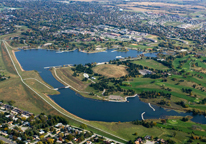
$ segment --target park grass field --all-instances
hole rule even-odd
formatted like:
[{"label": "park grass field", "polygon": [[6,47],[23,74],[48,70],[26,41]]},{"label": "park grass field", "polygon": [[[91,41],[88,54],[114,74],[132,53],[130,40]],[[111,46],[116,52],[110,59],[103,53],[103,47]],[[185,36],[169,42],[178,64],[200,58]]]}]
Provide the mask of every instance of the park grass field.
[{"label": "park grass field", "polygon": [[[102,128],[103,129],[111,131],[120,133],[120,134],[123,138],[124,136],[128,137],[133,140],[135,140],[137,136],[133,134],[137,133],[138,136],[144,136],[149,135],[155,137],[160,137],[164,139],[171,139],[175,141],[175,142],[180,144],[184,141],[187,141],[190,134],[189,134],[185,132],[172,130],[164,128],[161,128],[161,126],[159,126],[160,120],[155,120],[153,121],[157,122],[157,126],[156,126],[152,128],[146,128],[140,125],[133,125],[133,124],[129,122],[121,123],[115,122],[117,123],[112,123],[98,122]],[[177,134],[174,138],[172,135],[174,131],[178,133]]]},{"label": "park grass field", "polygon": [[165,24],[164,22],[164,26],[172,26],[176,27],[184,23],[180,22],[166,22]]},{"label": "park grass field", "polygon": [[[88,82],[84,82],[82,81],[84,77],[83,74],[84,73],[82,73],[77,76],[76,77],[72,76],[74,72],[71,69],[71,67],[67,67],[63,68],[60,68],[56,69],[56,71],[57,75],[67,83],[74,87],[78,90],[85,90],[85,88],[91,83],[87,81]],[[54,76],[55,76],[54,71],[54,69],[51,70],[51,71],[53,75]]]},{"label": "park grass field", "polygon": [[153,49],[153,48],[154,47],[150,46],[139,44],[133,45],[135,44],[133,44],[129,45],[130,48],[134,48],[142,50]]},{"label": "park grass field", "polygon": [[150,38],[153,39],[158,40],[158,36],[154,35],[147,35],[146,38]]},{"label": "park grass field", "polygon": [[169,68],[154,60],[150,59],[141,59],[143,60],[139,60],[133,61],[133,63],[145,66],[146,67],[147,67],[160,70],[165,70],[169,69]]},{"label": "park grass field", "polygon": [[128,74],[125,67],[124,66],[120,66],[107,64],[105,65],[99,65],[94,67],[93,70],[94,72],[102,75],[108,77],[113,77],[118,78],[124,76]]},{"label": "park grass field", "polygon": [[183,132],[188,133],[192,133],[192,132],[196,135],[206,136],[205,129],[206,131],[206,125],[202,125],[202,124],[195,123],[191,121],[184,122],[178,119],[169,119],[166,124],[158,123],[157,124],[158,127],[170,128],[175,127],[173,128],[177,128]]}]

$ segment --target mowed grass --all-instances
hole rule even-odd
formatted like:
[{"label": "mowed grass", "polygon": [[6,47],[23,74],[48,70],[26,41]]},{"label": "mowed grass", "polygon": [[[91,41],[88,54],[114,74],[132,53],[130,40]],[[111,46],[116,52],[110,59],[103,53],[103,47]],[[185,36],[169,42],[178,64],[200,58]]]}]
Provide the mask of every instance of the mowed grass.
[{"label": "mowed grass", "polygon": [[0,99],[6,101],[13,100],[16,102],[15,105],[24,110],[26,110],[32,112],[36,114],[43,112],[47,113],[48,112],[56,113],[50,106],[43,101],[37,96],[21,82],[19,78],[15,73],[14,67],[12,67],[12,64],[7,54],[1,44],[0,50],[1,48],[1,53],[3,53],[3,57],[0,57],[0,64],[3,68],[4,67],[8,74],[11,78],[7,80],[0,82]]},{"label": "mowed grass", "polygon": [[[162,138],[166,140],[168,139],[172,139],[176,142],[180,144],[184,141],[188,140],[188,139],[190,135],[186,133],[180,131],[176,131],[177,133],[176,137],[172,137],[172,132],[173,134],[174,130],[164,129],[158,126],[156,126],[152,128],[147,128],[141,125],[135,125],[129,122],[121,123],[116,122],[110,123],[101,122],[97,122],[96,126],[97,125],[103,129],[109,131],[113,132],[114,133],[118,133],[121,137],[126,138],[126,137],[132,140],[137,140],[135,139],[139,136],[143,136],[150,135],[150,136]],[[134,134],[137,133],[137,136]],[[160,121],[159,119],[158,121]]]},{"label": "mowed grass", "polygon": [[111,77],[118,78],[126,75],[129,73],[125,70],[127,69],[123,66],[121,66],[106,64],[102,64],[104,65],[99,65],[94,67],[93,70],[94,72],[102,75],[107,77]]},{"label": "mowed grass", "polygon": [[133,61],[133,63],[141,65],[147,67],[160,70],[165,70],[169,69],[169,68],[158,62],[154,60],[150,59],[143,59],[141,60]]},{"label": "mowed grass", "polygon": [[183,132],[191,134],[192,132],[196,135],[202,136],[206,136],[205,129],[206,131],[206,125],[195,123],[191,121],[184,122],[178,119],[171,119],[166,121],[168,122],[164,124],[160,123],[157,123],[158,128],[159,127],[166,128],[176,128],[182,131]]}]

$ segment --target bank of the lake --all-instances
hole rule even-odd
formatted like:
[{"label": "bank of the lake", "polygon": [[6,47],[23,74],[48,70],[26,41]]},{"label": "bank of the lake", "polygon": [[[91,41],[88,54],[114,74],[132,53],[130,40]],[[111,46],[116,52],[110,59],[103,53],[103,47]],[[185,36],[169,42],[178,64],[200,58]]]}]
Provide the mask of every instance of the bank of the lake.
[{"label": "bank of the lake", "polygon": [[[144,119],[157,119],[162,118],[166,116],[181,116],[192,115],[189,113],[177,112],[173,110],[169,110],[158,107],[153,105],[155,112],[150,108],[147,103],[140,101],[138,97],[128,98],[129,103],[125,102],[119,103],[113,102],[101,101],[85,98],[70,89],[60,89],[60,95],[50,96],[56,103],[66,110],[75,115],[84,119],[98,121],[105,121],[109,122],[114,121],[122,121],[122,122],[135,120],[137,119],[141,120],[141,114],[145,111]],[[55,79],[49,70],[45,69],[45,67],[62,65],[69,64],[82,64],[96,62],[103,62],[111,60],[116,58],[116,56],[129,57],[127,56],[135,57],[141,53],[134,50],[131,50],[127,52],[110,52],[113,50],[107,50],[107,52],[87,54],[76,51],[64,53],[56,53],[55,51],[39,50],[28,50],[26,51],[22,50],[15,53],[24,70],[37,70],[40,74],[44,81],[56,88],[64,86]],[[204,119],[203,121],[204,116],[196,116],[192,119],[197,121],[195,122],[205,123]],[[145,56],[156,56],[156,54],[145,54]]]}]

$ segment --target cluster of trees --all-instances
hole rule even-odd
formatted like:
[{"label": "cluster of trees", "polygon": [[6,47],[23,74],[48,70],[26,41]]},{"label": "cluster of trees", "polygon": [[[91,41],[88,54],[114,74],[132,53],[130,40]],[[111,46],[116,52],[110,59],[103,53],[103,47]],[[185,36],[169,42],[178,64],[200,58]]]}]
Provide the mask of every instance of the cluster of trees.
[{"label": "cluster of trees", "polygon": [[152,121],[150,122],[146,122],[142,120],[142,121],[137,120],[132,122],[132,123],[136,125],[141,125],[147,128],[152,128],[152,127],[157,125],[157,123]]},{"label": "cluster of trees", "polygon": [[157,79],[162,77],[166,77],[164,75],[158,74],[147,74],[142,77],[146,78]]},{"label": "cluster of trees", "polygon": [[178,105],[180,105],[185,108],[186,108],[190,107],[186,104],[185,103],[184,101],[180,101],[175,103]]},{"label": "cluster of trees", "polygon": [[[93,65],[91,64],[85,64],[88,66],[84,66],[81,64],[77,65],[75,65],[77,66],[71,69],[76,73],[78,73],[85,72],[83,73],[93,74],[93,70],[92,69]],[[78,75],[76,74],[75,74],[73,75]]]},{"label": "cluster of trees", "polygon": [[205,98],[198,103],[200,104],[205,104],[206,102],[206,98]]},{"label": "cluster of trees", "polygon": [[161,97],[161,96],[165,98],[170,99],[171,97],[171,93],[167,93],[154,91],[144,91],[142,92],[138,95],[142,98],[146,98],[146,99],[150,98],[154,98]]},{"label": "cluster of trees", "polygon": [[181,120],[185,122],[189,120],[189,118],[185,117],[184,116]]},{"label": "cluster of trees", "polygon": [[[48,117],[43,113],[40,114],[40,115],[34,118],[34,116],[30,116],[27,120],[22,118],[23,121],[28,121],[30,125],[30,129],[28,129],[24,132],[22,132],[21,128],[16,126],[13,130],[12,130],[8,128],[8,124],[2,125],[2,128],[1,126],[0,130],[8,131],[6,132],[10,135],[11,134],[13,135],[13,139],[18,141],[16,142],[18,143],[22,143],[20,142],[30,139],[28,140],[33,140],[33,136],[36,135],[42,136],[39,133],[39,129],[43,129],[45,132],[52,131],[55,129],[52,126],[58,123],[68,124],[69,122],[64,118],[60,116],[53,116],[49,115]],[[19,119],[15,121],[11,118],[12,117],[7,118],[4,116],[10,114],[8,113],[4,112],[6,113],[0,113],[0,123],[5,123],[9,121],[13,121],[13,124],[21,124],[21,120]],[[17,140],[17,138],[20,137],[22,138],[22,141]],[[53,130],[51,129],[53,128]]]},{"label": "cluster of trees", "polygon": [[163,105],[171,106],[170,105],[170,101],[167,101],[163,99],[163,101],[162,99],[159,103],[158,101],[158,104]]},{"label": "cluster of trees", "polygon": [[192,89],[188,88],[182,88],[182,92],[190,94],[192,93]]},{"label": "cluster of trees", "polygon": [[162,64],[167,67],[172,68],[172,61],[173,59],[172,58],[174,57],[170,56],[168,57],[170,58],[166,57],[168,58],[164,61],[160,61],[156,59],[158,58],[153,58],[154,60]]},{"label": "cluster of trees", "polygon": [[178,50],[182,49],[182,47],[173,45],[173,43],[171,42],[161,42],[157,45],[160,47],[164,47],[176,50]]}]

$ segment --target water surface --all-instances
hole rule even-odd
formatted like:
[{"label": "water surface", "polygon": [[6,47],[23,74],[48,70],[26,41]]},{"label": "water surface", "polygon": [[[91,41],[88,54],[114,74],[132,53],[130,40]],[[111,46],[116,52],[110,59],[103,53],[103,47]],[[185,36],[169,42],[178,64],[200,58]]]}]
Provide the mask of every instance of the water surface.
[{"label": "water surface", "polygon": [[[147,119],[162,118],[166,116],[181,116],[192,115],[189,113],[179,113],[175,111],[171,110],[167,110],[153,105],[156,110],[155,112],[149,107],[147,103],[141,102],[138,97],[128,98],[128,102],[113,102],[101,101],[85,98],[70,89],[61,89],[59,95],[50,96],[55,102],[65,109],[71,113],[80,117],[84,119],[90,120],[111,122],[111,121],[115,122],[120,121],[124,122],[127,121],[132,121],[137,119],[141,120],[141,114],[145,111],[144,118]],[[45,67],[62,65],[69,64],[83,64],[95,62],[106,62],[114,59],[118,56],[127,57],[129,56],[134,57],[142,53],[134,50],[131,50],[127,52],[111,52],[114,50],[107,50],[107,52],[95,53],[90,54],[79,52],[76,50],[72,52],[58,53],[54,51],[40,50],[20,50],[22,51],[16,52],[16,56],[22,66],[23,70],[37,70],[40,74],[43,80],[55,88],[64,86],[54,78],[49,70],[43,68]],[[204,116],[194,115],[193,121],[201,123],[206,123]],[[156,57],[156,53],[149,54],[145,54],[145,56]]]}]

